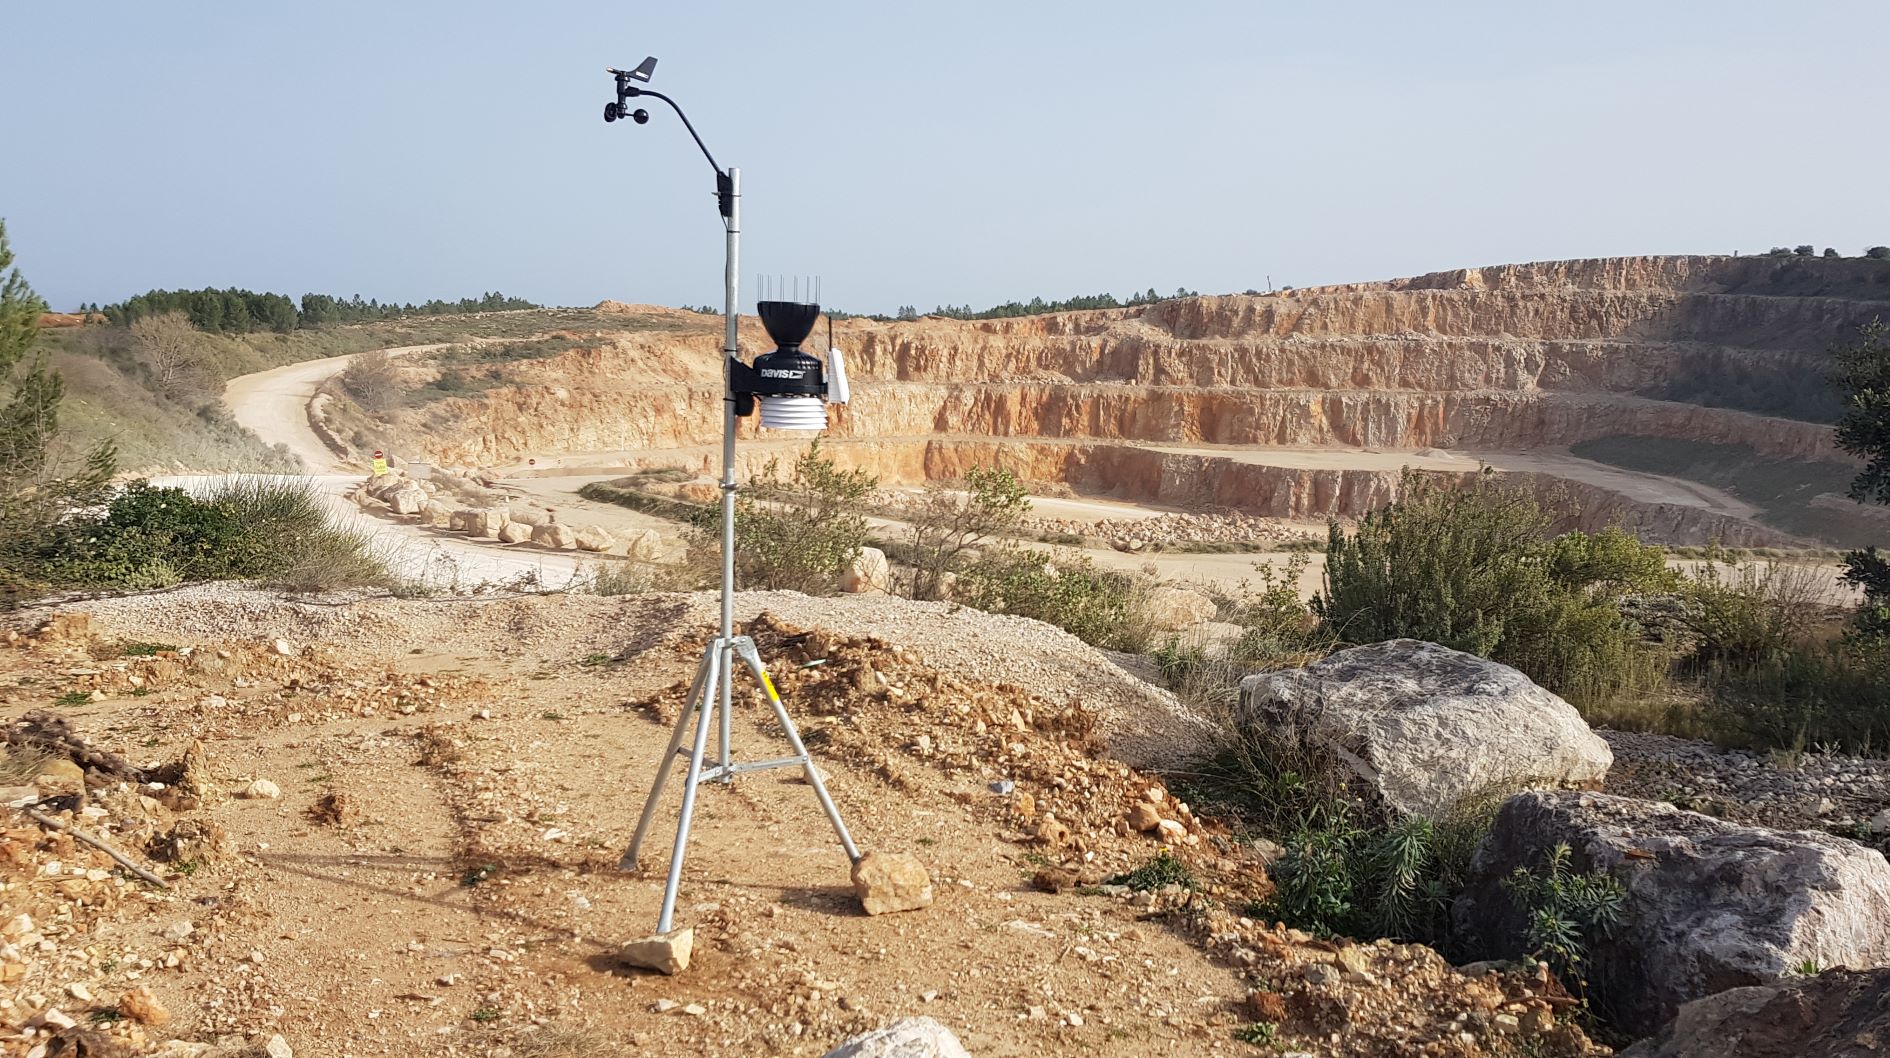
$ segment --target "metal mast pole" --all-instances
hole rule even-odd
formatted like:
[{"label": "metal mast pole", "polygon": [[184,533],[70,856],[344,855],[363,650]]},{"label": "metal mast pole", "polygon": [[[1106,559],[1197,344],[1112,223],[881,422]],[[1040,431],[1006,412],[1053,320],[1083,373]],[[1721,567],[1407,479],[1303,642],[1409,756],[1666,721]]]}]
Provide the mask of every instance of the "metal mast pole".
[{"label": "metal mast pole", "polygon": [[722,561],[720,612],[720,668],[722,673],[719,742],[723,784],[732,784],[734,776],[731,754],[732,699],[732,661],[736,483],[735,454],[737,416],[732,386],[733,360],[739,355],[738,336],[739,216],[740,168],[728,168],[729,206],[725,219],[726,237],[725,282],[724,405],[723,466],[721,485]]}]

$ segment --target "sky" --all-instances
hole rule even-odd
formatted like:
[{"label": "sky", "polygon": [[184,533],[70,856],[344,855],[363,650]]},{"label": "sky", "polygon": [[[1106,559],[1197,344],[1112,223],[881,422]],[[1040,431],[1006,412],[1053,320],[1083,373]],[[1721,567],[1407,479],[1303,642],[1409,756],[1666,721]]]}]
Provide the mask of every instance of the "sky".
[{"label": "sky", "polygon": [[1890,78],[1882,74],[1890,7],[1884,0],[1587,0],[1581,3],[961,0],[955,3],[839,2],[497,3],[474,0],[271,3],[89,1],[9,5],[0,52],[0,207],[23,273],[55,308],[114,301],[151,288],[231,287],[416,301],[499,291],[549,304],[721,304],[723,245],[710,168],[673,115],[653,101],[648,125],[601,121],[613,88],[604,68],[660,58],[652,86],[680,102],[721,164],[743,169],[743,282],[750,303],[757,273],[821,275],[826,303],[853,312],[1183,287],[1209,292],[1367,280],[1503,262],[1636,254],[1753,252],[1805,242],[1851,254],[1890,240]]}]

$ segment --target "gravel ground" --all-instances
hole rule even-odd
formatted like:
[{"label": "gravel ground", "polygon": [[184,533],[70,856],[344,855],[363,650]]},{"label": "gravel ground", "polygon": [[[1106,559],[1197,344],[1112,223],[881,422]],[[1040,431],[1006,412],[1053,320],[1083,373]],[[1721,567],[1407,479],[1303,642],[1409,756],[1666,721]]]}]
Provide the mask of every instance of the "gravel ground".
[{"label": "gravel ground", "polygon": [[1890,835],[1890,760],[1815,753],[1789,754],[1723,750],[1709,743],[1662,735],[1601,730],[1617,759],[1606,780],[1610,792],[1664,801],[1733,820],[1786,829],[1820,829],[1883,846]]}]

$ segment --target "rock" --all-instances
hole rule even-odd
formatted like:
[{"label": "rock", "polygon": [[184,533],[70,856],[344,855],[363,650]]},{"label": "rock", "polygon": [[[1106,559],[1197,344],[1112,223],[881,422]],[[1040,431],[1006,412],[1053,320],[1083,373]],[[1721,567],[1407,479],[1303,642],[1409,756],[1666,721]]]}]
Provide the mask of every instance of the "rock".
[{"label": "rock", "polygon": [[85,772],[79,765],[64,757],[51,757],[41,762],[32,778],[34,786],[43,794],[58,794],[81,793],[85,791]]},{"label": "rock", "polygon": [[278,799],[281,795],[281,791],[278,785],[268,779],[256,779],[247,785],[242,793],[242,797],[246,799],[266,799],[271,800]]},{"label": "rock", "polygon": [[277,1034],[270,1037],[264,1047],[264,1051],[268,1058],[293,1058],[294,1051],[282,1035]]},{"label": "rock", "polygon": [[618,538],[622,541],[626,556],[646,560],[654,560],[660,556],[662,548],[662,536],[653,529],[631,530],[619,531]]},{"label": "rock", "polygon": [[686,927],[663,934],[656,934],[628,941],[619,951],[620,960],[630,965],[653,970],[672,976],[687,970],[693,949],[693,927]]},{"label": "rock", "polygon": [[1137,832],[1148,832],[1156,829],[1163,820],[1158,807],[1145,801],[1136,804],[1130,811],[1127,818],[1128,825]]},{"label": "rock", "polygon": [[927,908],[933,903],[934,895],[931,879],[924,865],[913,855],[902,853],[867,852],[852,868],[852,882],[862,907],[869,916]]},{"label": "rock", "polygon": [[850,1039],[825,1054],[822,1058],[970,1058],[969,1054],[953,1033],[932,1017],[911,1017],[901,1019],[882,1028]]},{"label": "rock", "polygon": [[429,503],[423,513],[424,520],[427,525],[439,528],[450,528],[452,511],[444,505],[436,501]]},{"label": "rock", "polygon": [[1037,870],[1033,875],[1031,880],[1032,886],[1040,891],[1059,894],[1078,885],[1078,872],[1067,868],[1045,867]]},{"label": "rock", "polygon": [[138,986],[122,995],[117,1004],[117,1009],[127,1017],[141,1024],[153,1026],[165,1025],[170,1019],[170,1014],[147,986]]},{"label": "rock", "polygon": [[1213,621],[1217,615],[1217,607],[1213,600],[1203,593],[1187,589],[1164,586],[1151,589],[1146,596],[1146,611],[1149,618],[1159,627],[1174,631],[1178,631]]},{"label": "rock", "polygon": [[1469,884],[1453,910],[1471,948],[1503,955],[1524,955],[1524,913],[1513,905],[1505,882],[1518,866],[1539,870],[1548,851],[1561,842],[1570,846],[1570,870],[1607,872],[1626,888],[1622,923],[1608,934],[1588,939],[1585,971],[1596,1004],[1627,1030],[1648,1034],[1674,1016],[1683,1004],[1730,988],[1778,980],[1805,963],[1868,969],[1890,963],[1890,864],[1875,850],[1821,832],[1785,832],[1735,824],[1658,802],[1578,792],[1528,792],[1505,801],[1471,866]]},{"label": "rock", "polygon": [[1321,987],[1337,983],[1341,977],[1341,971],[1335,966],[1324,963],[1312,963],[1305,966],[1302,971],[1303,978],[1310,984],[1316,987]]},{"label": "rock", "polygon": [[609,552],[617,543],[616,538],[603,528],[592,526],[587,526],[576,529],[574,540],[576,548],[581,551],[596,553]]},{"label": "rock", "polygon": [[409,481],[388,495],[386,501],[391,511],[398,515],[414,515],[423,513],[431,500],[428,492],[417,483]]},{"label": "rock", "polygon": [[453,531],[469,533],[476,536],[496,536],[507,520],[506,510],[501,509],[479,508],[461,508],[452,512],[447,527]]},{"label": "rock", "polygon": [[576,545],[575,534],[569,526],[554,522],[548,522],[532,528],[530,541],[540,546],[556,549],[573,549]]},{"label": "rock", "polygon": [[276,654],[285,657],[293,657],[295,653],[293,646],[287,639],[281,638],[274,639],[273,648]]},{"label": "rock", "polygon": [[1442,820],[1468,799],[1540,786],[1598,785],[1613,761],[1612,752],[1570,705],[1513,668],[1433,644],[1405,639],[1344,650],[1303,669],[1254,675],[1242,680],[1236,723],[1244,738],[1305,758],[1305,766],[1365,790],[1397,812]]},{"label": "rock", "polygon": [[533,526],[527,523],[516,521],[509,521],[500,528],[497,539],[502,543],[511,544],[527,542],[532,538]]},{"label": "rock", "polygon": [[1186,826],[1175,820],[1163,819],[1158,822],[1156,830],[1157,835],[1163,842],[1176,843],[1184,841],[1188,834]]},{"label": "rock", "polygon": [[1674,1019],[1656,1034],[1619,1053],[1621,1058],[1852,1058],[1877,1052],[1890,1033],[1890,969],[1854,971],[1840,969],[1769,984],[1735,988],[1685,1004]]},{"label": "rock", "polygon": [[890,564],[884,552],[877,548],[863,547],[860,553],[842,574],[840,585],[842,591],[854,594],[889,591],[891,580]]}]

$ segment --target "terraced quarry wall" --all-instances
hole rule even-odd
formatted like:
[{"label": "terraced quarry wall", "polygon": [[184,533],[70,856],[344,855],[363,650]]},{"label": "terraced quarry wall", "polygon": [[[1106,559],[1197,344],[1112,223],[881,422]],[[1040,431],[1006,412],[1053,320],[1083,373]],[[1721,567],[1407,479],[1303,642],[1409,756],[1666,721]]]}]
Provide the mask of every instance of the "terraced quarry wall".
[{"label": "terraced quarry wall", "polygon": [[[1147,445],[1519,453],[1635,437],[1729,446],[1774,461],[1843,465],[1828,426],[1793,410],[1823,407],[1826,351],[1890,308],[1890,261],[1800,258],[1645,257],[1503,266],[1268,295],[1187,298],[1136,308],[987,321],[842,322],[835,332],[855,381],[855,403],[835,416],[834,443],[893,481],[950,476],[985,451],[1035,478],[1152,503],[1232,507],[1281,516],[1356,515],[1396,495],[1396,468],[1323,469],[1146,451]],[[666,451],[712,446],[719,435],[720,398],[713,317],[696,332],[638,336],[507,368],[503,386],[411,413],[411,435],[444,461],[503,465],[553,453],[605,453],[626,463],[663,462]],[[1681,501],[1679,509],[1573,480],[1561,489],[1573,519],[1617,518],[1674,542],[1787,542],[1799,537],[1754,514]],[[751,327],[744,347],[765,350],[766,337]],[[1856,531],[1882,524],[1858,513]]]}]

